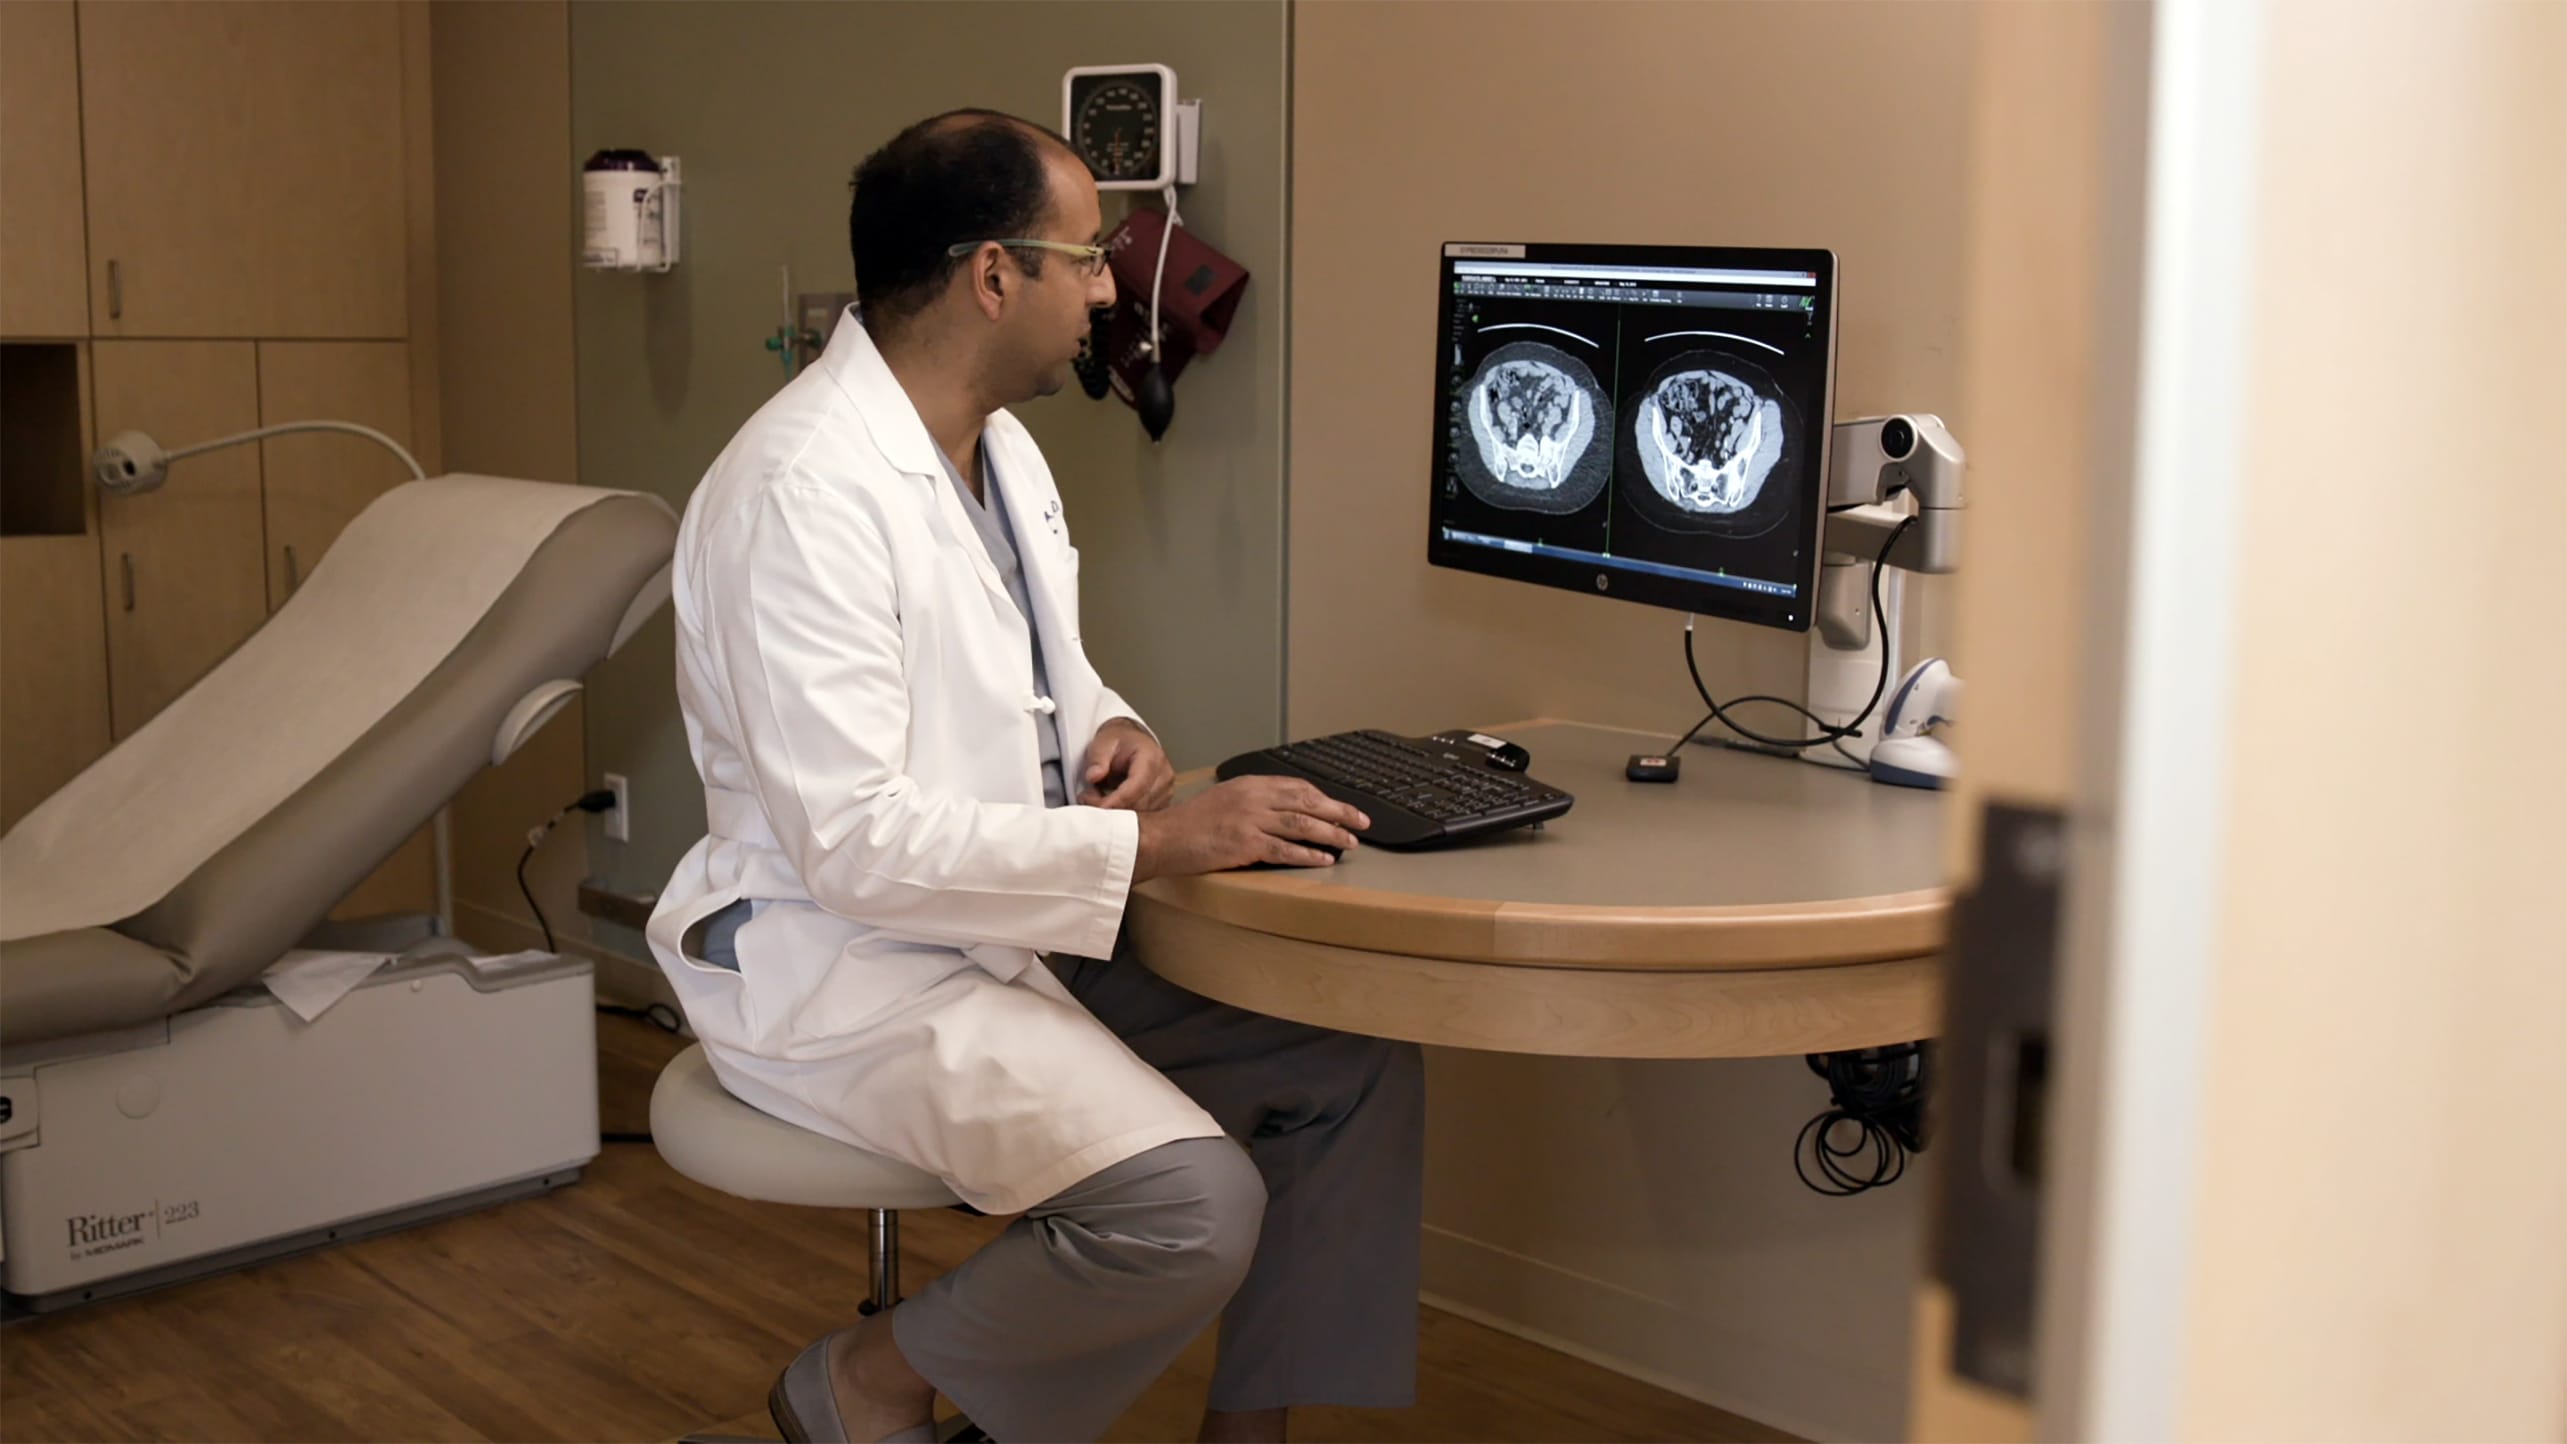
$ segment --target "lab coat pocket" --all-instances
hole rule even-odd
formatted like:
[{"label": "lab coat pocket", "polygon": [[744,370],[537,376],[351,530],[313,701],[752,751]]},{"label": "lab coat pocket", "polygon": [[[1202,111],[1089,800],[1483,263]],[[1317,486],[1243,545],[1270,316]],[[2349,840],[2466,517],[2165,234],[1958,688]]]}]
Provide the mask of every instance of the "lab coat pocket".
[{"label": "lab coat pocket", "polygon": [[668,915],[654,919],[648,935],[654,953],[698,1036],[710,1041],[737,1045],[759,1035],[759,1013],[742,972],[716,964],[703,957],[704,930],[730,898],[717,891],[690,900]]},{"label": "lab coat pocket", "polygon": [[659,943],[663,952],[682,966],[686,973],[712,979],[736,981],[741,975],[739,968],[712,962],[706,955],[708,936],[717,917],[738,899],[727,891],[708,891],[692,899],[684,906],[652,921],[647,933],[653,941]]}]

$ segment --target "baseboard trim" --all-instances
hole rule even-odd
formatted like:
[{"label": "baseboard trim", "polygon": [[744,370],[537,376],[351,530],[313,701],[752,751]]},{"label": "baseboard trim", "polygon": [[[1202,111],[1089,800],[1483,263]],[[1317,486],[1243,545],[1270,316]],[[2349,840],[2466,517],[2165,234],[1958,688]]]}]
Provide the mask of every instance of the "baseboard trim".
[{"label": "baseboard trim", "polygon": [[[1848,1415],[1829,1417],[1808,1408],[1808,1401],[1841,1397],[1848,1385],[1844,1361],[1814,1359],[1747,1332],[1720,1326],[1653,1297],[1430,1225],[1424,1231],[1424,1303],[1655,1386],[1814,1441],[1893,1436]],[[1904,1379],[1861,1380],[1873,1390],[1890,1390],[1904,1403]],[[1706,1370],[1706,1354],[1718,1361]]]}]

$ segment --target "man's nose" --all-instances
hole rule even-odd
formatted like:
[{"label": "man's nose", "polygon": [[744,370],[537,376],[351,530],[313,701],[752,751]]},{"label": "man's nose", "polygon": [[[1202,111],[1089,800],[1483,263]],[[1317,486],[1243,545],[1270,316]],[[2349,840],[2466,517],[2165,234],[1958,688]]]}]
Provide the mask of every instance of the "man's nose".
[{"label": "man's nose", "polygon": [[1091,308],[1108,307],[1115,303],[1118,294],[1113,272],[1110,266],[1093,277],[1088,291],[1089,304]]}]

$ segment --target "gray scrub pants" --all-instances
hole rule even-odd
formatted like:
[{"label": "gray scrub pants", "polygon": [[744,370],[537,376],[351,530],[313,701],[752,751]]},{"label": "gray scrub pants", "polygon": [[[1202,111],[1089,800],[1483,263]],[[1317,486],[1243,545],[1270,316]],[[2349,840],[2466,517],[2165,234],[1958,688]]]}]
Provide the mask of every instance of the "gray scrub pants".
[{"label": "gray scrub pants", "polygon": [[1114,960],[1053,959],[1054,972],[1095,1016],[1214,1117],[1231,1137],[1169,1143],[1095,1174],[1028,1211],[980,1251],[892,1312],[895,1336],[909,1362],[997,1441],[1096,1439],[1218,1314],[1222,1324],[1208,1407],[1226,1412],[1316,1404],[1396,1408],[1414,1402],[1424,1106],[1422,1055],[1416,1045],[1334,1032],[1216,1004],[1157,977],[1120,945]]},{"label": "gray scrub pants", "polygon": [[[1089,1011],[1208,1112],[1230,1137],[1175,1141],[1100,1171],[1030,1209],[975,1255],[892,1310],[895,1337],[909,1363],[996,1441],[1095,1440],[1218,1314],[1222,1324],[1208,1407],[1225,1412],[1318,1404],[1403,1408],[1414,1401],[1422,1212],[1423,1060],[1417,1045],[1319,1029],[1215,1003],[1157,977],[1119,942],[1114,960],[1052,959],[1054,972]],[[727,953],[730,928],[717,928],[706,954]]]}]

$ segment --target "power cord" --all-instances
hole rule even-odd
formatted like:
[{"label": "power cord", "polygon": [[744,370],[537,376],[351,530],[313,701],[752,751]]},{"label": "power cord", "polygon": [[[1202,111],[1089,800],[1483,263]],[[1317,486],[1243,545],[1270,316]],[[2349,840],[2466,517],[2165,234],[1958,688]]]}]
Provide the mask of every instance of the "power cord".
[{"label": "power cord", "polygon": [[[560,951],[548,920],[528,881],[527,868],[538,849],[563,820],[575,812],[599,814],[613,810],[617,796],[610,789],[591,790],[528,832],[527,845],[514,869],[518,886],[543,935],[547,953]],[[636,1007],[601,1002],[594,1005],[597,1014],[638,1019],[671,1034],[681,1034],[684,1023],[677,1010],[662,1002]],[[610,1131],[600,1133],[601,1143],[653,1143],[651,1132]]]},{"label": "power cord", "polygon": [[[1832,1105],[1805,1125],[1795,1142],[1794,1167],[1804,1185],[1823,1196],[1849,1197],[1899,1180],[1911,1155],[1926,1147],[1924,1105],[1930,1082],[1932,1047],[1924,1041],[1883,1047],[1806,1056],[1810,1070],[1828,1082]],[[1839,1144],[1839,1136],[1847,1127],[1853,1130],[1849,1140]]]},{"label": "power cord", "polygon": [[[540,904],[532,893],[526,870],[537,850],[559,824],[574,811],[597,814],[612,810],[615,804],[615,793],[602,789],[586,793],[528,833],[528,844],[517,865],[516,876],[520,890],[542,932],[547,952],[559,952],[558,943]],[[638,1019],[673,1035],[683,1031],[683,1019],[675,1008],[657,1001],[642,1008],[603,1003],[595,1004],[598,1013]]]},{"label": "power cord", "polygon": [[603,1003],[595,1005],[599,1014],[637,1019],[673,1035],[682,1033],[683,1021],[676,1009],[665,1003],[656,1002],[640,1007]]},{"label": "power cord", "polygon": [[515,873],[519,888],[542,932],[547,952],[558,952],[558,946],[549,922],[531,890],[526,870],[537,850],[557,826],[574,811],[598,814],[614,809],[616,798],[612,790],[598,789],[586,793],[572,803],[556,812],[551,818],[529,831],[527,845],[516,867]]},{"label": "power cord", "polygon": [[[1884,643],[1874,690],[1863,709],[1845,725],[1832,724],[1791,699],[1765,694],[1751,695],[1723,703],[1712,697],[1699,671],[1694,646],[1694,617],[1689,613],[1684,630],[1685,660],[1694,688],[1710,710],[1668,750],[1674,756],[1715,719],[1737,735],[1766,748],[1788,751],[1830,746],[1850,762],[1855,759],[1840,745],[1845,738],[1862,736],[1862,725],[1874,712],[1887,688],[1890,648]],[[1820,730],[1818,736],[1795,739],[1771,738],[1740,724],[1727,715],[1729,709],[1757,702],[1774,704],[1800,714]],[[1903,517],[1876,554],[1871,582],[1871,608],[1875,633],[1886,627],[1882,582],[1887,556],[1915,519]]]}]

